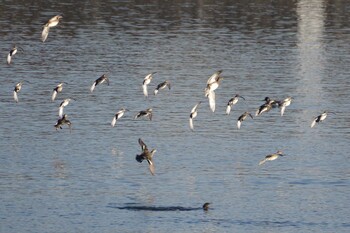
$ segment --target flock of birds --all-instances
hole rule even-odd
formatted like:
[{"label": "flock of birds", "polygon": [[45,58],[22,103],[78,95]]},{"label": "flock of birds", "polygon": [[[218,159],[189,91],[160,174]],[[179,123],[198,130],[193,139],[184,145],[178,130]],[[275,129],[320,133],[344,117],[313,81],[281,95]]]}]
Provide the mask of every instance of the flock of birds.
[{"label": "flock of birds", "polygon": [[[215,112],[215,90],[220,86],[220,82],[224,79],[221,75],[223,71],[219,70],[209,77],[204,90],[205,97],[208,98],[210,108],[212,112]],[[288,97],[280,101],[271,99],[269,97],[265,97],[264,102],[255,112],[255,117],[260,116],[262,114],[268,112],[273,108],[280,108],[280,115],[283,116],[286,108],[291,104],[293,97]],[[153,176],[155,173],[155,169],[153,159],[156,149],[150,151],[141,138],[138,141],[141,147],[141,154],[136,155],[136,160],[141,163],[145,160],[148,162],[150,172]],[[68,120],[68,116],[64,113],[64,109],[70,102],[74,98],[69,98],[62,101],[59,106],[58,116],[59,118],[54,126],[56,130],[61,129],[64,125],[68,126],[71,133],[72,127],[72,123]],[[43,27],[41,38],[42,42],[46,41],[49,34],[50,28],[57,26],[60,21],[63,17],[58,15],[51,18]],[[148,96],[148,85],[152,82],[153,75],[157,72],[153,72],[145,76],[145,77],[142,83],[142,89],[146,99]],[[91,94],[98,85],[105,83],[109,86],[109,79],[106,73],[95,80],[90,87]],[[234,105],[238,103],[239,98],[246,100],[242,95],[237,94],[228,101],[226,109],[226,114],[229,115]],[[194,130],[194,119],[196,118],[201,101],[200,101],[191,110],[189,118],[189,126],[192,131]],[[324,121],[329,113],[335,114],[334,112],[324,111],[323,113],[315,117],[311,123],[311,128],[315,126],[318,123]],[[285,155],[279,150],[275,153],[267,155],[264,159],[259,162],[259,166],[263,164],[267,161],[271,161]],[[111,126],[114,128],[119,118],[123,117],[125,112],[130,110],[122,107],[114,116],[111,122]],[[148,109],[140,111],[133,118],[137,119],[141,117],[146,117],[150,120],[152,120],[152,108],[148,108]],[[237,128],[240,129],[243,121],[249,116],[252,120],[254,117],[250,112],[245,112],[237,118]],[[170,91],[171,87],[170,81],[167,80],[157,85],[154,91],[155,96],[160,90],[168,88]],[[20,92],[23,82],[29,82],[27,81],[21,81],[15,85],[13,92],[13,97],[15,102],[19,102],[18,93]],[[53,90],[51,100],[54,102],[58,94],[62,92],[65,81],[57,85]],[[10,66],[13,57],[19,49],[23,51],[23,48],[14,46],[7,55],[7,62]]]}]

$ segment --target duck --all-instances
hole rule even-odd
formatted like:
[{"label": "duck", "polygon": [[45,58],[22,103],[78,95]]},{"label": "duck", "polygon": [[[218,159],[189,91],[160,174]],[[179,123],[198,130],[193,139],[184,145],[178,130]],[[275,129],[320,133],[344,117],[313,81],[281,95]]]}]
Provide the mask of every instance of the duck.
[{"label": "duck", "polygon": [[152,118],[153,113],[152,115],[152,113],[153,109],[151,108],[147,108],[149,109],[143,110],[141,111],[136,114],[134,118],[135,119],[142,117],[148,117],[151,122]]},{"label": "duck", "polygon": [[323,121],[327,118],[328,113],[336,114],[334,112],[324,111],[323,113],[314,118],[314,119],[311,124],[311,128],[313,128],[317,122],[318,123],[319,123]]},{"label": "duck", "polygon": [[193,120],[197,115],[197,112],[198,108],[201,103],[201,101],[199,101],[192,109],[190,115],[189,122],[190,128],[193,132],[194,129]]},{"label": "duck", "polygon": [[123,108],[119,110],[115,115],[112,120],[111,125],[113,127],[114,127],[118,119],[119,119],[123,116],[126,111],[130,111],[127,109]]},{"label": "duck", "polygon": [[169,91],[171,88],[171,86],[169,81],[167,80],[157,85],[156,89],[154,91],[154,95],[157,95],[158,91],[167,87],[168,87]]},{"label": "duck", "polygon": [[244,97],[239,95],[240,94],[236,94],[235,96],[228,101],[226,109],[226,114],[229,115],[231,111],[233,105],[237,103],[240,97],[241,98],[244,100],[246,99]]},{"label": "duck", "polygon": [[280,150],[279,149],[276,153],[267,155],[264,159],[259,162],[259,166],[263,164],[267,161],[271,161],[275,160],[281,156],[284,156],[283,152]]},{"label": "duck", "polygon": [[147,98],[148,96],[148,88],[147,90],[148,83],[149,85],[153,77],[153,75],[157,73],[158,72],[154,72],[152,73],[151,73],[145,76],[144,80],[143,81],[142,87],[144,96]]},{"label": "duck", "polygon": [[42,42],[45,42],[47,38],[49,33],[49,29],[52,27],[53,27],[57,26],[60,21],[63,17],[61,15],[57,15],[53,17],[43,26],[42,34],[41,36]]},{"label": "duck", "polygon": [[152,149],[151,151],[148,150],[147,145],[143,142],[141,138],[140,137],[138,141],[141,147],[142,153],[138,155],[136,155],[136,160],[141,163],[142,163],[143,160],[147,160],[147,161],[149,165],[150,174],[155,175],[155,167],[153,161],[153,157],[156,151],[156,149]]},{"label": "duck", "polygon": [[55,100],[58,93],[62,92],[63,88],[63,84],[67,84],[65,82],[61,82],[63,83],[60,83],[54,88],[52,93],[51,100],[53,101]]},{"label": "duck", "polygon": [[108,74],[104,74],[101,76],[97,79],[96,79],[90,88],[90,92],[92,93],[97,85],[101,84],[105,82],[106,82],[109,87],[109,79],[107,75]]},{"label": "duck", "polygon": [[67,119],[68,115],[66,114],[65,114],[60,118],[59,118],[57,122],[54,126],[55,126],[56,130],[61,129],[62,129],[62,126],[66,124],[67,125],[69,126],[70,131],[70,133],[72,129],[71,128],[72,125],[70,121]]},{"label": "duck", "polygon": [[237,123],[237,128],[240,129],[241,125],[241,123],[248,117],[246,116],[250,116],[253,120],[253,116],[248,112],[245,112],[238,118]]}]

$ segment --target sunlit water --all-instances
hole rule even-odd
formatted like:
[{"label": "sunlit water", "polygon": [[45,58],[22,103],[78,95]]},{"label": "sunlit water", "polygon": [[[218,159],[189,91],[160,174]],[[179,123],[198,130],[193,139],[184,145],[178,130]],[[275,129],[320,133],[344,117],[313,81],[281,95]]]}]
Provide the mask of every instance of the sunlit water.
[{"label": "sunlit water", "polygon": [[[95,1],[68,3],[49,1],[30,3],[26,1],[9,1],[0,6],[1,46],[2,55],[0,97],[0,160],[0,232],[308,232],[346,232],[350,230],[349,214],[350,189],[349,144],[350,133],[349,108],[350,69],[349,6],[346,1],[272,1],[236,1],[232,3],[218,3],[214,1],[178,1],[174,2],[130,1]],[[237,117],[246,111],[255,112],[266,96],[279,100],[291,95],[294,99],[282,118],[277,108],[254,119],[245,119],[240,130],[236,128]],[[223,70],[223,82],[216,92],[216,110],[213,114],[204,95],[205,82],[216,70]],[[150,176],[146,162],[139,164],[134,157],[141,151],[137,138],[142,138],[150,149],[157,148],[154,160],[157,175]],[[74,98],[65,109],[72,124],[72,133],[65,127],[57,132],[54,127],[60,102],[66,98]],[[52,28],[46,43],[40,42],[41,26],[55,14],[63,14],[64,18],[58,27]],[[283,150],[286,156],[258,167],[259,160],[279,149]],[[240,99],[229,116],[225,115],[226,102],[237,93],[245,97],[245,101]],[[144,76],[157,71],[149,87],[149,99],[144,98],[141,87]],[[195,130],[190,132],[188,123],[190,111],[198,101],[203,101],[194,122]],[[99,84],[91,95],[89,89],[93,82],[105,72],[109,72],[110,85]],[[136,112],[153,107],[153,120],[132,120]],[[326,109],[332,112],[325,121],[311,129],[311,120]],[[122,106],[130,109],[113,129],[110,125],[113,116]],[[14,42],[24,49],[13,56],[13,65],[6,65],[6,57]],[[59,82],[68,82],[54,103],[50,101],[52,90]],[[172,82],[171,90],[161,90],[157,96],[152,95],[156,85],[165,80]],[[12,92],[16,83],[26,79],[19,94],[19,104],[13,101]],[[179,207],[194,209],[190,211],[157,211],[157,208]],[[205,201],[212,203],[208,213],[199,209]],[[147,210],[131,210],[128,206],[143,207]]]}]

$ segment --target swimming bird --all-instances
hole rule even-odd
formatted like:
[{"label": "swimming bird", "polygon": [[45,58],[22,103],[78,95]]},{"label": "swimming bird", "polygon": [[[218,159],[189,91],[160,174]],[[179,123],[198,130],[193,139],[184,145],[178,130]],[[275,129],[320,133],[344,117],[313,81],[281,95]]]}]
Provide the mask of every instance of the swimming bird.
[{"label": "swimming bird", "polygon": [[282,152],[283,151],[278,150],[276,153],[267,155],[264,159],[259,162],[259,165],[261,165],[265,163],[267,161],[272,161],[277,159],[278,157],[283,156],[284,156]]},{"label": "swimming bird", "polygon": [[192,131],[193,129],[194,131],[193,120],[197,115],[197,112],[198,108],[201,103],[201,101],[200,101],[192,108],[189,120],[189,124]]},{"label": "swimming bird", "polygon": [[207,84],[205,90],[205,95],[207,98],[211,91],[214,91],[219,87],[221,80],[224,78],[221,76],[222,70],[220,70],[215,73],[208,79]]},{"label": "swimming bird", "polygon": [[56,130],[61,129],[62,129],[62,126],[66,124],[67,125],[69,126],[70,131],[70,133],[72,129],[71,128],[72,124],[71,123],[67,118],[67,114],[65,114],[60,118],[59,118],[57,122],[54,126],[55,126]]},{"label": "swimming bird", "polygon": [[18,103],[18,97],[17,93],[21,90],[23,82],[22,80],[21,82],[17,83],[14,88],[13,95],[15,102]]},{"label": "swimming bird", "polygon": [[209,205],[212,204],[207,202],[205,203],[204,203],[202,207],[204,211],[208,211],[209,209]]},{"label": "swimming bird", "polygon": [[152,108],[148,108],[148,109],[138,112],[135,116],[134,119],[136,119],[140,117],[148,117],[150,121],[151,119],[152,121],[152,114],[153,116],[152,111],[153,111]]},{"label": "swimming bird", "polygon": [[244,112],[238,119],[237,124],[237,128],[240,129],[241,125],[241,123],[248,117],[246,116],[250,116],[253,120],[253,116],[248,112]]},{"label": "swimming bird", "polygon": [[117,112],[112,120],[111,125],[113,127],[114,127],[118,119],[119,119],[124,115],[125,111],[128,111],[128,109],[123,108],[121,109]]},{"label": "swimming bird", "polygon": [[47,38],[49,33],[49,29],[52,27],[53,27],[57,26],[60,21],[63,17],[59,15],[55,15],[57,16],[52,17],[43,27],[42,35],[41,36],[42,42],[45,42]]},{"label": "swimming bird", "polygon": [[59,117],[62,118],[63,116],[63,111],[64,107],[66,107],[72,99],[73,98],[68,98],[64,100],[63,100],[60,105],[59,108]]},{"label": "swimming bird", "polygon": [[141,147],[142,153],[140,155],[136,155],[136,160],[141,163],[143,160],[147,160],[147,161],[149,165],[149,169],[152,175],[156,174],[155,173],[155,169],[153,161],[153,156],[156,151],[156,149],[149,151],[146,145],[142,140],[140,137],[138,141]]},{"label": "swimming bird", "polygon": [[283,116],[284,112],[286,107],[290,105],[292,100],[292,97],[288,97],[283,100],[278,102],[278,105],[280,109],[281,116]]},{"label": "swimming bird", "polygon": [[155,96],[158,92],[158,91],[167,87],[168,87],[169,91],[171,88],[170,82],[166,80],[166,81],[163,82],[157,85],[156,89],[154,90],[154,94]]},{"label": "swimming bird", "polygon": [[313,128],[317,122],[318,123],[319,123],[325,120],[329,112],[330,113],[335,114],[334,112],[324,111],[322,114],[314,118],[314,119],[311,124],[311,128]]},{"label": "swimming bird", "polygon": [[237,103],[239,99],[237,98],[242,98],[244,101],[245,99],[244,97],[239,95],[240,94],[236,94],[234,97],[229,100],[226,108],[226,114],[229,115],[233,105]]},{"label": "swimming bird", "polygon": [[17,53],[18,49],[19,48],[23,51],[24,51],[21,47],[18,47],[17,49],[16,45],[14,45],[14,46],[10,51],[7,56],[7,64],[10,65],[11,63],[12,57]]},{"label": "swimming bird", "polygon": [[147,90],[148,83],[149,85],[153,77],[153,73],[154,74],[158,72],[154,72],[152,73],[151,73],[145,76],[145,78],[144,78],[142,87],[144,96],[147,97],[148,97],[148,88]]},{"label": "swimming bird", "polygon": [[54,101],[58,93],[62,92],[63,88],[63,84],[67,84],[64,82],[60,83],[53,89],[51,100]]},{"label": "swimming bird", "polygon": [[102,76],[95,80],[91,87],[90,88],[90,92],[92,93],[97,85],[101,84],[105,82],[106,82],[109,87],[109,79],[107,75],[105,74],[102,75]]}]

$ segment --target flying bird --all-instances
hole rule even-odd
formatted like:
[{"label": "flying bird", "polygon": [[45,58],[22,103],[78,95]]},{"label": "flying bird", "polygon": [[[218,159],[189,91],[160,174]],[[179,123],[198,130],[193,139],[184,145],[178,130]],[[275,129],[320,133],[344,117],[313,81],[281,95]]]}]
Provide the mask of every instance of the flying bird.
[{"label": "flying bird", "polygon": [[113,127],[114,127],[118,119],[119,119],[124,115],[125,111],[129,111],[127,109],[123,108],[119,110],[115,115],[112,120],[111,125]]},{"label": "flying bird", "polygon": [[280,109],[281,116],[283,116],[284,112],[285,112],[285,108],[291,104],[292,98],[293,97],[287,97],[287,98],[283,100],[278,102],[278,105]]},{"label": "flying bird", "polygon": [[157,85],[156,89],[154,90],[154,94],[155,96],[158,92],[158,91],[167,87],[168,87],[169,91],[171,88],[170,82],[166,80],[166,81],[163,82]]},{"label": "flying bird", "polygon": [[197,112],[198,108],[201,103],[201,101],[199,102],[192,108],[189,120],[190,129],[193,130],[194,130],[193,119],[197,116]]},{"label": "flying bird", "polygon": [[228,101],[226,109],[226,114],[229,115],[231,111],[233,105],[237,103],[240,97],[241,98],[244,100],[246,99],[244,97],[239,95],[240,94],[236,94],[235,96]]},{"label": "flying bird", "polygon": [[53,89],[51,100],[54,101],[58,93],[62,92],[63,88],[63,84],[67,84],[64,82],[60,83]]},{"label": "flying bird", "polygon": [[66,124],[67,125],[69,126],[70,132],[70,134],[72,129],[71,128],[72,124],[71,123],[67,118],[67,115],[65,114],[60,118],[59,118],[57,122],[57,123],[53,126],[57,129],[55,130],[62,129],[62,126]]},{"label": "flying bird", "polygon": [[248,117],[246,116],[250,116],[253,120],[253,116],[248,112],[245,112],[238,118],[237,123],[237,128],[240,129],[241,125],[241,123]]},{"label": "flying bird", "polygon": [[319,123],[325,120],[329,112],[330,113],[335,114],[334,112],[324,111],[322,114],[314,118],[314,119],[311,124],[311,128],[313,128],[317,122],[318,123]]},{"label": "flying bird", "polygon": [[156,151],[156,149],[149,151],[146,145],[142,140],[140,137],[138,141],[141,147],[142,153],[138,155],[136,155],[136,160],[141,163],[143,160],[147,160],[147,161],[149,165],[149,169],[152,175],[156,174],[155,173],[155,167],[153,162],[153,158],[154,154]]},{"label": "flying bird", "polygon": [[22,86],[22,82],[23,84],[22,80],[21,82],[17,83],[14,88],[13,95],[15,102],[18,103],[19,99],[18,101],[18,97],[17,93],[21,90]]},{"label": "flying bird", "polygon": [[12,57],[17,53],[18,49],[18,48],[22,50],[23,52],[24,50],[20,47],[17,48],[15,44],[14,46],[10,51],[7,56],[7,64],[10,65],[11,63]]},{"label": "flying bird", "polygon": [[69,104],[72,99],[73,98],[68,98],[64,100],[63,100],[60,105],[59,108],[59,117],[61,118],[63,117],[63,113],[64,107],[65,107]]},{"label": "flying bird", "polygon": [[282,152],[283,151],[278,150],[276,153],[267,155],[264,159],[259,162],[259,166],[263,164],[267,161],[272,161],[277,159],[278,157],[283,156],[284,156]]},{"label": "flying bird", "polygon": [[53,27],[57,26],[60,21],[63,17],[59,15],[55,15],[57,16],[52,17],[43,27],[42,35],[41,36],[42,42],[45,42],[48,36],[50,28]]},{"label": "flying bird", "polygon": [[148,117],[150,121],[151,119],[152,121],[152,110],[153,112],[152,108],[147,108],[149,109],[143,110],[141,111],[136,114],[134,118],[135,119],[142,117]]},{"label": "flying bird", "polygon": [[105,74],[102,75],[102,76],[95,80],[91,87],[90,88],[90,92],[92,93],[97,85],[101,84],[105,82],[106,82],[109,87],[109,79],[107,75]]},{"label": "flying bird", "polygon": [[265,99],[266,102],[262,105],[261,105],[257,111],[256,110],[255,116],[258,116],[265,112],[266,112],[270,111],[275,103],[275,101],[270,99],[266,100],[266,98],[268,98],[267,96]]},{"label": "flying bird", "polygon": [[215,91],[219,86],[221,81],[223,78],[221,76],[222,70],[219,70],[211,76],[209,78],[207,82],[207,85],[205,89],[205,95],[207,98],[211,91]]},{"label": "flying bird", "polygon": [[158,72],[154,72],[149,74],[144,78],[142,87],[144,96],[147,97],[148,97],[148,88],[147,90],[148,83],[149,85],[153,77],[153,73],[154,74]]}]

